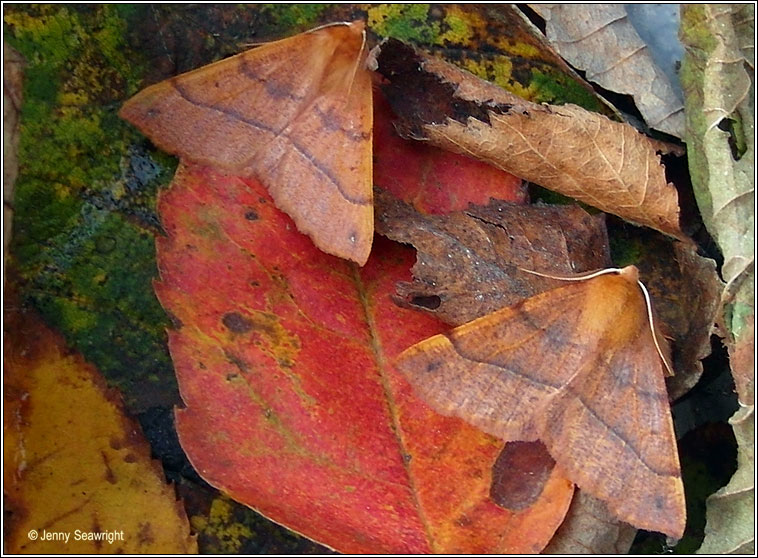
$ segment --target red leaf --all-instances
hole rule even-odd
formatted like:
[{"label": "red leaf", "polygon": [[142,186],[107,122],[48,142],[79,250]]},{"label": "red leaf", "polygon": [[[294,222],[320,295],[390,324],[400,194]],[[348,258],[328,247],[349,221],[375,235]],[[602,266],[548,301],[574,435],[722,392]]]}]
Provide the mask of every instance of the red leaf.
[{"label": "red leaf", "polygon": [[420,142],[400,138],[395,132],[392,123],[395,117],[380,91],[374,91],[374,184],[413,206],[421,213],[442,214],[466,209],[469,204],[488,205],[490,197],[523,204],[527,199],[527,188],[520,178],[485,163]]},{"label": "red leaf", "polygon": [[567,480],[553,475],[536,504],[517,514],[499,507],[489,497],[493,464],[504,444],[455,419],[439,416],[419,401],[391,364],[398,353],[412,344],[447,328],[428,316],[395,307],[390,299],[397,281],[409,279],[414,251],[379,238],[364,269],[318,251],[273,204],[259,182],[216,174],[204,167],[180,167],[171,189],[162,196],[159,206],[167,236],[158,240],[158,254],[161,277],[155,288],[163,305],[175,318],[179,328],[168,335],[185,408],[177,412],[177,427],[184,450],[205,480],[279,523],[342,552],[409,553],[434,552],[535,552],[544,547],[563,518],[574,488]]}]

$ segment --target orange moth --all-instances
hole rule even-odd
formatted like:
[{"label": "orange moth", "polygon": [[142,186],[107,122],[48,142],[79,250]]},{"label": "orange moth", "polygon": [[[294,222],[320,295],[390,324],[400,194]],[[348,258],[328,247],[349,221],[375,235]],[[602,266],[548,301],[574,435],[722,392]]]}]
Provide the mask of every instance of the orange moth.
[{"label": "orange moth", "polygon": [[399,356],[397,363],[422,399],[442,414],[460,417],[486,432],[508,441],[542,441],[556,462],[579,487],[602,500],[618,518],[639,528],[658,531],[678,539],[683,535],[686,516],[679,461],[664,377],[671,372],[665,339],[655,330],[649,296],[639,279],[636,267],[604,270],[573,279],[572,283],[537,295],[412,346]]},{"label": "orange moth", "polygon": [[300,231],[310,236],[320,250],[364,264],[368,257],[373,239],[372,161],[372,78],[365,64],[367,55],[364,22],[329,24],[289,38],[269,43],[148,87],[126,102],[119,115],[136,126],[160,148],[174,155],[244,176],[256,176],[268,189],[278,207],[291,216]]}]

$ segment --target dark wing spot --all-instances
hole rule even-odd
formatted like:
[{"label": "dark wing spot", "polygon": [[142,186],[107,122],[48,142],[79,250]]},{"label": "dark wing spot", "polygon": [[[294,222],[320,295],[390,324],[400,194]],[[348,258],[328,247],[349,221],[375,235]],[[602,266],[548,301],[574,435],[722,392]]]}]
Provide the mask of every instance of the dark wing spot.
[{"label": "dark wing spot", "polygon": [[442,364],[440,361],[431,361],[433,362],[429,362],[426,366],[426,371],[429,373],[435,372]]}]

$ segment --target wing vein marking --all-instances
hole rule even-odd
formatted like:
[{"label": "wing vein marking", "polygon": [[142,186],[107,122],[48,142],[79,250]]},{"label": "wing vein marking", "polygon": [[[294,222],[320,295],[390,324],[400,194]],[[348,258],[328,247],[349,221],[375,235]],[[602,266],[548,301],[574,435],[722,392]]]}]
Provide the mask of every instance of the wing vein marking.
[{"label": "wing vein marking", "polygon": [[[194,99],[178,81],[175,79],[170,81],[173,87],[184,100],[195,106],[214,111],[233,118],[247,125],[272,134],[274,139],[281,137],[288,141],[297,152],[306,159],[311,166],[320,174],[324,176],[337,190],[342,198],[354,205],[368,206],[371,201],[363,197],[356,197],[349,194],[344,190],[342,184],[332,172],[321,164],[310,152],[293,139],[289,134],[285,132],[291,123],[281,130],[276,130],[262,122],[243,115],[235,110],[217,106]],[[254,154],[246,163],[253,159]]]}]

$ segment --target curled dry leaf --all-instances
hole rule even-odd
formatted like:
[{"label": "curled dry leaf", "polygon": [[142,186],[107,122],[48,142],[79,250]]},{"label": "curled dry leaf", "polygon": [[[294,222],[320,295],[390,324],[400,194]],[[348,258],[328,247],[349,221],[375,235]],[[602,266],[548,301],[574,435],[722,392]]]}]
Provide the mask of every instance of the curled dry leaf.
[{"label": "curled dry leaf", "polygon": [[688,161],[695,194],[704,223],[717,242],[724,257],[721,273],[727,285],[722,298],[723,306],[719,321],[730,357],[730,365],[741,407],[731,420],[739,446],[738,469],[728,485],[708,500],[706,537],[699,552],[755,552],[754,474],[755,466],[754,442],[755,332],[755,278],[754,261],[755,239],[755,214],[754,193],[755,183],[754,6],[747,4],[682,5],[682,24],[680,33],[686,52],[681,74],[684,91],[687,126]]},{"label": "curled dry leaf", "polygon": [[471,205],[467,210],[443,216],[422,215],[382,191],[377,189],[377,231],[393,240],[414,245],[417,250],[417,260],[412,270],[414,277],[413,283],[399,283],[397,290],[399,303],[430,312],[447,323],[459,325],[557,286],[563,282],[522,271],[518,268],[558,275],[569,275],[609,266],[610,260],[604,215],[592,216],[578,206],[517,205],[495,200],[485,207]]},{"label": "curled dry leaf", "polygon": [[755,310],[754,293],[755,207],[754,203],[755,171],[753,71],[754,10],[751,5],[722,4],[683,6],[681,35],[686,51],[682,72],[687,122],[688,161],[696,199],[705,225],[718,244],[724,257],[721,273],[728,288],[724,293],[723,315],[720,319],[740,400],[743,405],[754,405],[754,360],[745,356],[753,353]]},{"label": "curled dry leaf", "polygon": [[365,35],[363,22],[328,25],[253,49],[151,86],[128,101],[121,110],[119,115],[135,125],[162,149],[185,159],[213,166],[244,176],[255,176],[267,186],[278,207],[291,216],[300,230],[310,236],[319,248],[329,253],[364,264],[369,254],[373,237],[372,166],[371,150],[372,106],[371,76],[365,67]]},{"label": "curled dry leaf", "polygon": [[556,554],[569,555],[586,554],[607,555],[624,554],[628,553],[637,531],[634,527],[617,520],[608,511],[604,503],[582,490],[577,490],[569,510],[563,523],[552,540],[544,550],[543,554]]},{"label": "curled dry leaf", "polygon": [[[7,519],[4,543],[6,551],[13,553],[86,555],[99,553],[154,554],[180,554],[197,552],[196,540],[190,535],[188,519],[171,486],[166,484],[160,464],[151,460],[149,445],[142,437],[139,427],[126,418],[118,394],[108,390],[101,376],[77,354],[71,354],[60,336],[50,330],[29,310],[7,307],[5,316],[4,423],[4,473]],[[42,537],[44,530],[50,535],[69,533],[65,540]],[[40,536],[36,539],[28,534],[33,531]],[[76,538],[76,530],[87,536]]]},{"label": "curled dry leaf", "polygon": [[424,400],[442,414],[457,416],[504,440],[543,441],[560,468],[581,488],[604,501],[616,517],[640,528],[659,531],[678,539],[684,532],[686,510],[676,443],[664,380],[664,364],[659,349],[660,340],[653,335],[645,297],[638,283],[638,270],[632,266],[552,289],[415,345],[398,356],[398,366]]},{"label": "curled dry leaf", "polygon": [[611,91],[632,95],[640,112],[650,127],[681,138],[684,134],[684,117],[683,104],[665,73],[656,63],[649,50],[628,18],[625,6],[618,4],[532,4],[532,8],[545,20],[546,36],[558,53],[576,68],[585,72],[586,78]]},{"label": "curled dry leaf", "polygon": [[702,554],[755,554],[754,522],[748,519],[755,516],[755,478],[754,474],[755,460],[755,420],[753,408],[743,407],[729,421],[734,430],[738,445],[738,469],[727,485],[708,498],[707,503],[705,536],[702,545],[697,551]]},{"label": "curled dry leaf", "polygon": [[573,105],[553,106],[530,103],[447,63],[416,51],[411,47],[391,38],[372,52],[372,64],[385,79],[383,88],[407,135],[453,151],[477,158],[525,179],[587,203],[637,224],[648,226],[675,237],[685,238],[679,227],[679,209],[676,189],[667,182],[658,152],[672,151],[677,148],[647,138],[628,125],[617,123]]}]

